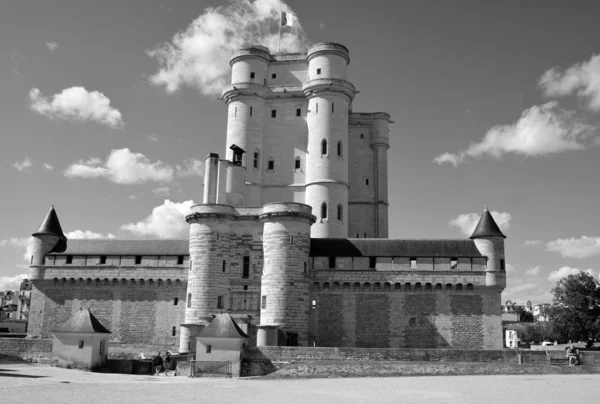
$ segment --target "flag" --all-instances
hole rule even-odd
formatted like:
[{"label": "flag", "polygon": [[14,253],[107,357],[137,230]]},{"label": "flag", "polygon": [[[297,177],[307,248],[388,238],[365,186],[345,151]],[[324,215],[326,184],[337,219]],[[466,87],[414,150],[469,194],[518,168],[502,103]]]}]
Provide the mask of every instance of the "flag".
[{"label": "flag", "polygon": [[284,26],[293,26],[294,23],[296,18],[293,14],[285,12],[281,12],[281,25]]}]

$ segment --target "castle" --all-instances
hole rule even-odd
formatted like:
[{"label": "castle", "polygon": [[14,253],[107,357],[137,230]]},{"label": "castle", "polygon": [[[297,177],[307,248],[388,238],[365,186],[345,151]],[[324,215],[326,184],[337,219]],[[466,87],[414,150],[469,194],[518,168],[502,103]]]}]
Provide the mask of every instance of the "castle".
[{"label": "castle", "polygon": [[185,218],[190,227],[190,240],[66,240],[53,207],[36,233],[30,275],[33,284],[29,334],[44,337],[81,307],[89,308],[112,333],[111,342],[178,346],[181,353],[195,350],[195,336],[220,312],[230,312],[258,346],[286,345],[415,348],[502,349],[501,293],[505,286],[504,236],[486,208],[471,238],[455,240],[388,240],[387,157],[390,117],[387,113],[362,113],[351,110],[356,90],[347,79],[349,49],[337,43],[320,43],[309,48],[307,53],[271,55],[266,47],[254,46],[236,52],[231,59],[231,82],[221,94],[228,108],[226,155],[208,154],[205,167],[203,203],[193,206]]}]

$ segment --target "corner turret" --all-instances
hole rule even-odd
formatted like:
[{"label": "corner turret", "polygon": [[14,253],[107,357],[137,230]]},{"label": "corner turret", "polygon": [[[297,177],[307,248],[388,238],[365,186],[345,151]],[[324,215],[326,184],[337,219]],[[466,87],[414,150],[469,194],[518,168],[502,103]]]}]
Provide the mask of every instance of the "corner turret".
[{"label": "corner turret", "polygon": [[470,237],[475,243],[479,251],[488,258],[486,269],[486,286],[505,288],[506,284],[505,256],[504,243],[505,236],[500,229],[486,206],[484,211],[475,229]]},{"label": "corner turret", "polygon": [[32,246],[32,255],[30,263],[30,279],[34,280],[39,278],[40,266],[44,266],[44,259],[45,255],[51,252],[65,252],[67,245],[67,239],[63,232],[57,215],[53,205],[40,225],[37,231],[32,234],[33,239]]}]

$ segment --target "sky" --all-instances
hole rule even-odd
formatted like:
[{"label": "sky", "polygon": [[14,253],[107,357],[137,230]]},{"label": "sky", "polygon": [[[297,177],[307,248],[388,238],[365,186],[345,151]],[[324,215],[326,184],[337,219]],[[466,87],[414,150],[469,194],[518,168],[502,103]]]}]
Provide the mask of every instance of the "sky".
[{"label": "sky", "polygon": [[282,51],[300,51],[317,42],[340,42],[350,49],[349,78],[360,92],[353,103],[354,112],[388,112],[392,117],[389,156],[390,238],[460,238],[468,236],[486,205],[506,235],[507,286],[501,300],[540,303],[552,301],[551,289],[561,277],[584,270],[598,277],[600,270],[600,85],[600,38],[597,21],[600,3],[589,1],[398,1],[340,2],[336,0],[238,0],[234,1],[204,0],[54,0],[24,1],[0,1],[0,183],[3,195],[0,201],[0,290],[16,287],[27,268],[26,254],[28,240],[53,204],[68,238],[187,238],[188,227],[181,216],[202,197],[203,160],[209,152],[225,152],[226,105],[217,97],[228,79],[230,54],[246,44],[262,44],[276,51],[279,8],[297,15],[299,24],[283,30]]}]

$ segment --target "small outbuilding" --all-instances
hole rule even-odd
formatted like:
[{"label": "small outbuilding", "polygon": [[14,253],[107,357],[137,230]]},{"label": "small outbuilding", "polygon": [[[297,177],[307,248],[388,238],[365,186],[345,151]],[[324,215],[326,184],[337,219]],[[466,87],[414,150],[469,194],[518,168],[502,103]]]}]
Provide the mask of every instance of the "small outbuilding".
[{"label": "small outbuilding", "polygon": [[[249,338],[249,336],[243,331],[229,314],[219,314],[207,325],[197,337],[196,366],[197,371],[204,373],[230,373],[232,376],[239,377],[241,369],[241,360],[243,349]],[[229,372],[224,370],[230,367]]]},{"label": "small outbuilding", "polygon": [[509,348],[515,349],[519,347],[520,340],[520,336],[524,329],[523,325],[517,324],[510,324],[505,327],[505,346]]},{"label": "small outbuilding", "polygon": [[53,347],[52,349],[53,357],[58,360],[59,365],[65,366],[69,365],[89,369],[105,366],[107,358],[109,337],[111,332],[101,324],[99,320],[91,313],[89,309],[81,309],[67,321],[54,330]]}]

